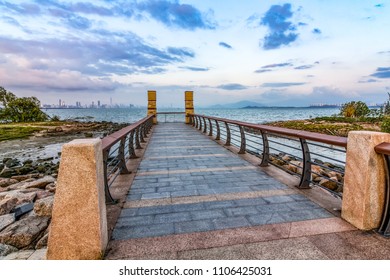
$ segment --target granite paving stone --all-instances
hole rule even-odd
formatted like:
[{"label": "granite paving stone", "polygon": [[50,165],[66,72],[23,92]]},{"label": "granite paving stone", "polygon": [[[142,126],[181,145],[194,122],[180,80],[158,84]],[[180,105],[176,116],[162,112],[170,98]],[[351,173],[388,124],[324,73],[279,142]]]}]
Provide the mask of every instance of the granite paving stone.
[{"label": "granite paving stone", "polygon": [[115,240],[138,238],[156,237],[174,234],[180,234],[246,227],[332,217],[331,214],[302,195],[297,194],[289,195],[270,195],[269,191],[288,189],[289,187],[275,180],[260,169],[255,167],[243,159],[210,140],[192,127],[181,124],[159,124],[155,128],[139,168],[134,179],[127,198],[126,207],[136,206],[136,208],[123,208],[111,237]]}]

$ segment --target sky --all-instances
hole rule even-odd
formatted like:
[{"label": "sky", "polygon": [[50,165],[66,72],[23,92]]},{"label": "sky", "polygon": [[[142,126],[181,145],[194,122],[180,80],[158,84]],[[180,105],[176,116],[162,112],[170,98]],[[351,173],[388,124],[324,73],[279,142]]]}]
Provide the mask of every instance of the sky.
[{"label": "sky", "polygon": [[368,103],[382,103],[387,100],[390,87],[390,0],[379,1],[361,0],[299,0],[295,1],[233,0],[140,0],[136,1],[110,0],[78,1],[56,0],[0,1],[0,85],[18,96],[35,96],[45,104],[58,104],[59,99],[70,105],[75,105],[76,101],[86,104],[100,100],[102,104],[110,102],[145,106],[147,102],[147,90],[156,90],[158,106],[184,107],[184,90],[194,90],[195,106],[205,107],[216,104],[232,103],[243,100],[250,100],[269,106],[305,106],[318,103],[336,104],[354,100],[361,100]]}]

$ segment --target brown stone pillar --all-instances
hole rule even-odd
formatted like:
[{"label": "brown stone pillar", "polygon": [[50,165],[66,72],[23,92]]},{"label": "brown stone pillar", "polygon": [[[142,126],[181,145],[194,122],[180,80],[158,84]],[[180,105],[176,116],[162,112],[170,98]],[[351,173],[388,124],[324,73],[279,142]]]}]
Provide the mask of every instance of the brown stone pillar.
[{"label": "brown stone pillar", "polygon": [[185,123],[188,124],[190,123],[190,119],[188,115],[188,114],[192,114],[194,113],[193,98],[193,91],[185,91],[185,112],[186,114]]},{"label": "brown stone pillar", "polygon": [[[156,105],[156,91],[148,91],[148,108],[147,115],[156,115],[157,112]],[[156,124],[157,124],[157,116],[155,116],[153,119],[153,123]]]},{"label": "brown stone pillar", "polygon": [[374,147],[383,142],[390,142],[390,134],[377,132],[363,131],[353,131],[348,134],[348,138],[346,164],[343,193],[342,208],[342,218],[361,230],[371,230],[379,227],[383,210],[385,197],[385,164],[382,156],[378,154],[374,151]]},{"label": "brown stone pillar", "polygon": [[99,259],[103,257],[108,240],[107,222],[104,187],[102,150],[100,139],[79,139],[63,145],[60,165],[57,182],[57,186],[52,215],[52,220],[49,235],[48,244],[47,259],[64,260]]}]

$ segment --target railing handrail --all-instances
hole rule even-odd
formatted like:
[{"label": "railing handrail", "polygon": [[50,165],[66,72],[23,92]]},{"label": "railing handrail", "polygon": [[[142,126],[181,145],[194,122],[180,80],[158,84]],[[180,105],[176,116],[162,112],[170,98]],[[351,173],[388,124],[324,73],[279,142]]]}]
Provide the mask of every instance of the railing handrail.
[{"label": "railing handrail", "polygon": [[335,136],[318,133],[286,128],[277,127],[266,125],[256,124],[245,122],[228,119],[209,116],[196,114],[189,114],[192,116],[197,116],[212,119],[218,121],[225,122],[254,129],[261,130],[259,131],[269,132],[292,137],[300,138],[313,141],[324,143],[326,144],[338,146],[346,148],[347,146],[347,137]]},{"label": "railing handrail", "polygon": [[157,115],[161,114],[159,115],[163,115],[166,114],[164,115],[175,114],[186,114],[186,112],[178,111],[174,111],[170,112],[156,112]]},{"label": "railing handrail", "polygon": [[136,129],[136,128],[149,120],[154,117],[154,115],[150,115],[138,121],[111,134],[107,136],[102,139],[102,149],[103,151],[109,149],[119,141],[133,130]]},{"label": "railing handrail", "polygon": [[378,144],[378,145],[374,147],[375,152],[377,153],[386,155],[390,155],[390,143],[384,142],[380,144]]}]

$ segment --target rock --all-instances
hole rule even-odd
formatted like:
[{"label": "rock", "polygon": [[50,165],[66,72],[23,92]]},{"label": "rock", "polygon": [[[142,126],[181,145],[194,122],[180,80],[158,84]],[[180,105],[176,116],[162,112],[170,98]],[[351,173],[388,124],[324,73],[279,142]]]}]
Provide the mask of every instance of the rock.
[{"label": "rock", "polygon": [[2,195],[4,199],[12,199],[10,198],[16,199],[16,203],[15,206],[20,205],[25,203],[29,203],[33,202],[37,195],[35,192],[25,192],[18,190],[14,191],[11,191],[7,193],[6,192],[4,197],[2,193]]},{"label": "rock", "polygon": [[34,212],[35,212],[37,216],[46,216],[51,217],[54,199],[54,196],[50,196],[36,201],[34,205]]},{"label": "rock", "polygon": [[334,177],[338,179],[336,180],[340,182],[343,178],[342,174],[339,173],[334,171],[332,171],[328,173],[329,178],[330,177]]},{"label": "rock", "polygon": [[33,243],[41,234],[48,226],[50,218],[48,217],[29,216],[12,224],[3,230],[0,234],[0,243],[2,243],[13,246],[19,249],[25,248]]},{"label": "rock", "polygon": [[84,135],[86,138],[92,138],[93,137],[93,133],[89,132],[85,132]]},{"label": "rock", "polygon": [[12,213],[12,214],[1,215],[0,218],[0,232],[5,228],[14,222],[15,222],[15,214]]},{"label": "rock", "polygon": [[19,182],[18,180],[10,178],[0,178],[0,188],[4,188],[17,183]]},{"label": "rock", "polygon": [[4,161],[5,166],[9,168],[15,167],[20,165],[20,161],[18,159],[14,159],[10,158],[5,162]]},{"label": "rock", "polygon": [[20,182],[23,181],[30,179],[37,178],[39,178],[39,174],[29,174],[27,175],[22,175],[12,176],[11,179],[14,179]]},{"label": "rock", "polygon": [[32,166],[30,165],[27,165],[23,166],[19,168],[16,170],[18,174],[25,175],[29,173],[34,170]]},{"label": "rock", "polygon": [[0,215],[5,215],[10,213],[13,208],[17,205],[18,199],[13,197],[9,198],[5,198],[0,201]]},{"label": "rock", "polygon": [[294,173],[297,173],[297,167],[293,165],[289,164],[285,165],[286,169]]},{"label": "rock", "polygon": [[51,196],[53,196],[53,193],[46,190],[40,190],[35,192],[36,194],[36,200],[38,200]]},{"label": "rock", "polygon": [[45,187],[45,191],[46,190],[52,193],[55,193],[56,189],[56,185],[55,183],[51,183],[49,184]]},{"label": "rock", "polygon": [[15,252],[19,250],[17,248],[10,245],[8,245],[0,243],[0,257],[3,257]]},{"label": "rock", "polygon": [[0,174],[5,167],[5,165],[4,164],[0,164]]},{"label": "rock", "polygon": [[33,160],[29,159],[28,159],[24,161],[23,164],[24,165],[31,164],[29,165],[33,164]]},{"label": "rock", "polygon": [[326,163],[322,164],[330,168],[335,168],[336,166],[335,165],[328,162],[324,162]]},{"label": "rock", "polygon": [[46,233],[41,239],[39,239],[35,247],[36,250],[43,249],[41,248],[47,247],[48,241],[48,235],[50,234]]},{"label": "rock", "polygon": [[290,161],[290,165],[289,163],[290,168],[289,170],[293,172],[298,174],[302,174],[302,169],[298,167],[302,167],[302,163],[299,161]]},{"label": "rock", "polygon": [[5,167],[1,173],[0,172],[0,177],[7,178],[11,178],[13,176],[18,175],[15,169],[12,169]]},{"label": "rock", "polygon": [[50,183],[56,182],[55,181],[55,179],[53,177],[49,176],[45,176],[45,177],[29,182],[21,182],[17,184],[11,186],[11,189],[21,189],[38,188],[43,189]]},{"label": "rock", "polygon": [[292,158],[288,155],[284,155],[282,158],[282,160],[287,161],[287,162],[292,160]]},{"label": "rock", "polygon": [[334,191],[337,190],[338,186],[336,182],[331,181],[327,179],[323,179],[319,182],[319,186],[320,185],[324,187]]}]

